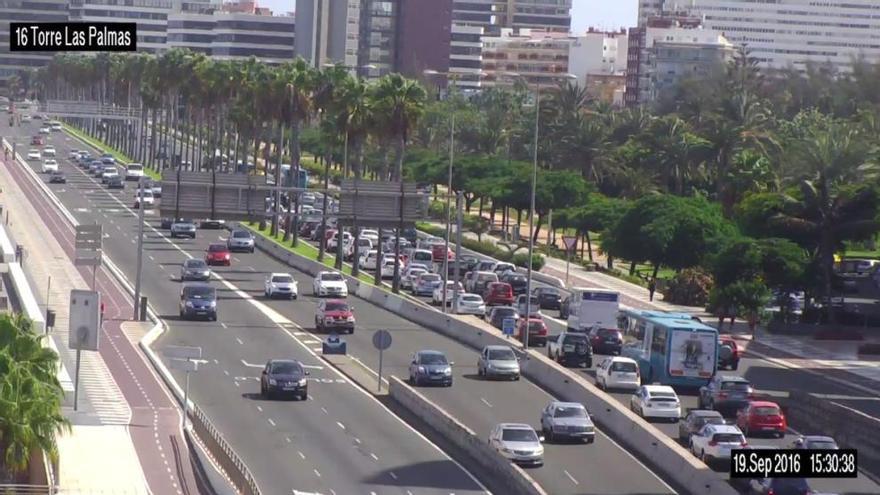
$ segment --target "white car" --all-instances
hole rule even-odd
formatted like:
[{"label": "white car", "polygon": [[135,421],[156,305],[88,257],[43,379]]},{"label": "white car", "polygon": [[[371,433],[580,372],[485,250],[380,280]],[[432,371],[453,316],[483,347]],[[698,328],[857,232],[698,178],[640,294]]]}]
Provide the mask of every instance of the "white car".
[{"label": "white car", "polygon": [[264,294],[269,299],[280,296],[292,299],[297,299],[298,295],[298,284],[294,278],[288,273],[273,273],[266,277]]},{"label": "white car", "polygon": [[504,457],[515,463],[539,466],[543,464],[544,449],[542,445],[543,437],[539,437],[535,431],[530,425],[513,423],[502,423],[495,426],[490,432],[488,440],[489,446],[495,450]]},{"label": "white car", "polygon": [[421,275],[429,272],[424,267],[420,265],[416,266],[411,265],[406,267],[401,276],[401,280],[400,282],[401,288],[408,289],[412,288],[415,281]]},{"label": "white car", "polygon": [[348,288],[344,277],[341,273],[332,271],[323,271],[318,273],[313,282],[313,295],[320,297],[324,296],[337,297],[347,297],[348,293]]},{"label": "white car", "polygon": [[104,168],[100,175],[101,182],[106,184],[111,178],[115,177],[119,177],[119,173],[115,166],[109,166]]},{"label": "white car", "polygon": [[[155,200],[152,191],[148,190],[143,190],[143,202],[145,206],[150,207],[154,206]],[[141,196],[140,190],[135,192],[134,198],[134,209],[140,208]]]},{"label": "white car", "polygon": [[53,122],[51,123],[50,124],[50,128],[52,131],[59,132],[63,130],[63,127],[61,123],[57,122]]},{"label": "white car", "polygon": [[73,160],[78,160],[82,152],[83,151],[74,149],[70,151],[68,155],[68,159]]},{"label": "white car", "polygon": [[144,168],[142,164],[133,163],[126,166],[125,175],[125,180],[127,181],[131,180],[132,181],[138,180],[144,176]]},{"label": "white car", "polygon": [[681,415],[681,405],[676,393],[670,386],[662,385],[643,385],[638,388],[631,398],[630,403],[630,409],[644,418],[654,418],[667,419],[677,423]]},{"label": "white car", "polygon": [[382,255],[376,250],[372,250],[364,254],[360,263],[361,269],[368,270],[375,270],[377,266],[379,258]]},{"label": "white car", "polygon": [[641,385],[640,374],[638,364],[633,359],[616,356],[607,358],[600,362],[596,369],[596,382],[598,387],[604,390],[613,389],[628,389],[637,390]]},{"label": "white car", "polygon": [[383,257],[383,260],[381,270],[381,278],[394,278],[395,265],[400,266],[399,271],[403,270],[402,264],[398,261],[396,264],[393,257]]},{"label": "white car", "polygon": [[720,424],[707,424],[690,437],[690,451],[708,465],[714,462],[729,460],[731,456],[731,450],[745,448],[748,444],[741,430],[734,425]]},{"label": "white car", "polygon": [[39,150],[35,149],[30,149],[27,154],[27,159],[30,160],[40,160],[41,158],[41,154]]},{"label": "white car", "polygon": [[52,146],[47,146],[43,148],[42,153],[42,155],[45,159],[45,157],[54,158],[56,157],[56,149]]},{"label": "white car", "polygon": [[39,134],[45,134],[47,135],[51,133],[51,131],[49,127],[45,126],[39,129]]},{"label": "white car", "polygon": [[56,172],[59,171],[59,167],[57,161],[53,159],[45,159],[42,164],[42,173]]},{"label": "white car", "polygon": [[378,231],[370,229],[362,229],[359,237],[371,240],[374,246],[377,246],[379,243],[379,235]]},{"label": "white car", "polygon": [[[373,244],[370,239],[362,238],[357,239],[359,258],[364,254],[362,253],[367,253],[373,249]],[[349,243],[343,246],[344,252],[344,257],[351,259],[354,255],[354,243]]]},{"label": "white car", "polygon": [[[452,303],[454,296],[454,288],[457,283],[459,294],[464,293],[464,288],[460,282],[447,281],[445,285],[447,293],[446,297],[447,305]],[[437,305],[441,305],[443,301],[443,286],[435,288],[432,295],[432,304]]]},{"label": "white car", "polygon": [[459,293],[457,313],[460,314],[470,314],[480,316],[484,316],[486,312],[486,306],[484,301],[480,295],[468,293]]},{"label": "white car", "polygon": [[[338,246],[338,241],[339,235],[337,231],[327,242],[326,249],[331,252],[335,252]],[[343,246],[344,250],[345,246],[350,244],[353,238],[350,232],[342,232]]]}]

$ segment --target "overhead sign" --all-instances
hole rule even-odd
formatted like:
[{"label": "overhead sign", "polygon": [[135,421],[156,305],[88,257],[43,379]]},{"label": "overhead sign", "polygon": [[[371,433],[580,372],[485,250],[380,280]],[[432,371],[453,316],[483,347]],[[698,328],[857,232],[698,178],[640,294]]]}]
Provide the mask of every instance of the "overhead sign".
[{"label": "overhead sign", "polygon": [[577,237],[567,236],[562,236],[562,239],[565,246],[567,250],[572,250],[576,247],[577,241]]},{"label": "overhead sign", "polygon": [[418,191],[414,183],[387,182],[383,181],[344,180],[341,184],[341,191],[338,215],[338,221],[345,225],[352,225],[356,222],[361,226],[374,226],[379,227],[399,224],[401,220],[401,212],[405,226],[427,218],[428,194]]},{"label": "overhead sign", "polygon": [[70,295],[68,348],[72,349],[97,351],[99,344],[100,314],[100,295],[97,291],[83,290],[71,290]]},{"label": "overhead sign", "polygon": [[202,351],[201,347],[189,346],[166,346],[162,352],[166,357],[180,359],[201,359],[202,355]]},{"label": "overhead sign", "polygon": [[274,188],[267,185],[265,176],[227,173],[201,172],[193,172],[168,169],[162,174],[162,196],[159,208],[161,216],[204,218],[242,221],[257,218],[264,214],[266,209],[265,199]]},{"label": "overhead sign", "polygon": [[372,341],[375,348],[379,350],[386,350],[391,347],[392,341],[392,336],[388,331],[384,330],[378,330],[373,334]]}]

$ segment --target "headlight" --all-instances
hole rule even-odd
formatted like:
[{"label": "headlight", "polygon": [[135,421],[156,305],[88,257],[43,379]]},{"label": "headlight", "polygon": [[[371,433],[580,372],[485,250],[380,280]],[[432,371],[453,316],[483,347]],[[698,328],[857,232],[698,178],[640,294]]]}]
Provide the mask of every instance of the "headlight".
[{"label": "headlight", "polygon": [[447,375],[451,375],[452,373],[452,372],[451,368],[447,368],[444,370],[444,374]]},{"label": "headlight", "polygon": [[304,386],[307,384],[307,380],[306,378],[302,378],[298,381],[298,385],[303,386]]},{"label": "headlight", "polygon": [[501,451],[507,453],[513,453],[513,450],[506,447],[502,447]]},{"label": "headlight", "polygon": [[355,318],[354,316],[351,316],[347,317],[347,322],[355,323]]},{"label": "headlight", "polygon": [[210,301],[210,307],[216,307],[216,301]]},{"label": "headlight", "polygon": [[275,384],[276,386],[277,382],[274,378],[269,378],[268,383],[269,381],[269,384],[274,386]]},{"label": "headlight", "polygon": [[422,366],[420,366],[417,368],[419,373],[423,373],[425,372],[425,368]]},{"label": "headlight", "polygon": [[187,307],[191,307],[189,308],[193,307],[193,303],[190,301],[186,301],[185,306]]},{"label": "headlight", "polygon": [[533,452],[538,455],[543,455],[544,451],[544,448],[542,447],[540,447]]}]

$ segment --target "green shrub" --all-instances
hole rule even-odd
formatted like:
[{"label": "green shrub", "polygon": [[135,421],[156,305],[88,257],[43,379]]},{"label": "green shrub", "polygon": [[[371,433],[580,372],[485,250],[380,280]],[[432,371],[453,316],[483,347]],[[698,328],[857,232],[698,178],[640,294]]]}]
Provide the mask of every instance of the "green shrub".
[{"label": "green shrub", "polygon": [[[510,262],[516,265],[524,268],[528,268],[528,252],[518,253],[513,255]],[[545,263],[545,259],[543,255],[539,253],[533,253],[532,258],[532,270],[537,271],[541,270]]]},{"label": "green shrub", "polygon": [[467,238],[462,238],[462,246],[466,248],[497,259],[504,260],[509,258],[505,250],[499,248],[493,243],[486,241],[481,242]]},{"label": "green shrub", "polygon": [[667,288],[663,293],[663,300],[676,304],[692,306],[705,306],[709,301],[709,294],[715,284],[712,277],[699,269],[684,269],[668,282]]},{"label": "green shrub", "polygon": [[446,235],[445,228],[438,226],[433,225],[425,222],[417,222],[416,228],[433,236],[444,238]]}]

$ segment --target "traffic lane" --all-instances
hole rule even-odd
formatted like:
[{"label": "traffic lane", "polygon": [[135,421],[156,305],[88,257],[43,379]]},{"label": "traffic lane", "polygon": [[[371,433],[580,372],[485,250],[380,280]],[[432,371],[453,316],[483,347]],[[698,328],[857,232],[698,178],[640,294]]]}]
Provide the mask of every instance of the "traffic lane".
[{"label": "traffic lane", "polygon": [[[413,487],[422,487],[426,484],[433,484],[440,487],[440,491],[446,491],[448,487],[459,490],[468,490],[481,491],[475,482],[471,481],[469,485],[458,483],[450,486],[450,480],[469,479],[457,466],[444,456],[438,456],[439,452],[434,449],[425,449],[420,445],[414,449],[404,440],[400,439],[400,432],[402,424],[395,418],[396,424],[392,423],[393,429],[375,429],[381,433],[380,438],[367,440],[376,440],[370,443],[390,442],[390,445],[380,445],[374,450],[379,451],[386,450],[390,452],[399,451],[404,453],[406,457],[395,460],[385,456],[382,463],[370,456],[367,464],[380,466],[378,470],[374,468],[362,470],[361,480],[373,480],[372,483],[381,483],[384,477],[394,484],[399,484],[405,480],[395,480],[389,475],[385,475],[385,471],[392,472],[395,468],[410,479],[404,481],[411,483]],[[176,291],[168,291],[165,282],[173,277],[154,277],[144,276],[144,292],[160,294],[165,297],[153,301],[156,307],[163,313],[172,313],[177,303]],[[175,322],[169,335],[180,336],[198,336],[192,340],[178,339],[183,345],[195,345],[211,341],[210,337],[199,337],[198,329],[207,329],[208,335],[216,335],[218,324],[184,325]],[[170,246],[164,249],[165,253],[157,253],[145,255],[145,274],[149,274],[151,268],[159,267],[162,272],[167,272],[167,266],[177,267],[185,256]],[[130,247],[126,246],[126,240],[131,241],[123,236],[113,236],[112,240],[106,239],[108,252],[113,253],[113,258],[125,258],[121,256],[116,256],[117,253],[137,256]],[[246,310],[250,304],[239,299],[242,303],[248,305],[241,308],[235,307],[232,314],[244,316],[244,322],[232,322],[227,325],[223,320],[219,323],[221,329],[224,325],[236,328],[253,327],[254,317],[259,315],[247,315]],[[343,418],[351,422],[356,420],[360,423],[364,423],[364,408],[354,404],[346,403],[332,408],[338,411],[351,411],[360,410],[356,418]],[[266,352],[278,352],[286,342],[272,342],[260,347],[263,348],[253,360],[265,360]],[[205,355],[219,356],[222,350],[231,347],[225,343],[206,350]],[[131,268],[135,262],[134,258],[118,260],[123,267]],[[134,231],[136,226],[136,218],[129,213],[130,223],[128,230]],[[193,396],[199,398],[199,381],[193,379],[194,385]],[[232,430],[238,429],[247,422],[233,420],[230,425],[237,425]],[[201,248],[192,243],[194,246],[187,246],[189,252],[199,253]],[[159,236],[155,236],[152,241],[168,244]],[[381,417],[390,416],[389,412],[380,410]],[[357,471],[349,469],[338,471],[346,474]],[[151,267],[151,258],[160,257],[155,262],[155,266]],[[248,339],[250,344],[253,340],[253,335],[243,335]],[[147,253],[159,250],[148,246]],[[93,211],[89,211],[93,216],[104,215]],[[352,385],[353,394],[360,393]],[[419,476],[408,475],[405,473],[420,473]],[[319,443],[323,445],[329,444],[326,439]],[[351,490],[342,485],[343,492]],[[412,460],[416,460],[418,466],[413,465]],[[150,284],[158,285],[151,290]],[[278,334],[273,330],[269,335]],[[273,420],[276,424],[280,424],[279,420]],[[313,472],[312,476],[321,477]],[[235,360],[235,358],[230,357],[229,361]],[[291,353],[281,353],[287,356]],[[221,298],[228,297],[221,294]],[[214,396],[209,393],[208,398]],[[366,438],[370,435],[361,435]],[[379,405],[373,400],[374,405]],[[416,443],[421,443],[421,438]],[[233,302],[237,298],[232,297]],[[245,339],[239,339],[242,343]],[[226,362],[226,357],[222,356]]]}]

